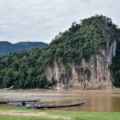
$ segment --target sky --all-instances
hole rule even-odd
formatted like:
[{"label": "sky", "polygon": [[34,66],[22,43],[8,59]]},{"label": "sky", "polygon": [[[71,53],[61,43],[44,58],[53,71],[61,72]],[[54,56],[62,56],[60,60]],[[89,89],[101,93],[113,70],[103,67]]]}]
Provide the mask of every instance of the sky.
[{"label": "sky", "polygon": [[33,42],[35,41],[39,41],[47,43],[50,43],[60,31],[63,32],[69,28],[73,22],[78,22],[78,24],[81,19],[87,18],[93,16],[97,14],[101,15],[101,14],[112,19],[113,23],[114,23],[120,27],[120,0],[0,0],[0,41],[8,41],[12,43],[15,43],[23,41],[29,41]]}]

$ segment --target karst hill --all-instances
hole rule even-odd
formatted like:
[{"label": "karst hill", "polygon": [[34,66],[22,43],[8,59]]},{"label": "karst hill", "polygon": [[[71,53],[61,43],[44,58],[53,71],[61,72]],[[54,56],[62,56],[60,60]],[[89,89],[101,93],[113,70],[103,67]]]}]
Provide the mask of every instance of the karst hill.
[{"label": "karst hill", "polygon": [[101,15],[96,15],[82,20],[81,19],[79,23],[73,22],[70,28],[63,32],[59,32],[52,41],[52,42],[41,49],[35,48],[28,50],[16,52],[11,53],[6,55],[0,56],[0,87],[2,88],[9,87],[13,85],[15,89],[16,88],[44,88],[55,87],[59,89],[71,88],[72,89],[95,89],[110,88],[115,85],[116,86],[120,86],[120,65],[118,64],[120,60],[120,29],[113,23],[111,19],[105,16]]}]

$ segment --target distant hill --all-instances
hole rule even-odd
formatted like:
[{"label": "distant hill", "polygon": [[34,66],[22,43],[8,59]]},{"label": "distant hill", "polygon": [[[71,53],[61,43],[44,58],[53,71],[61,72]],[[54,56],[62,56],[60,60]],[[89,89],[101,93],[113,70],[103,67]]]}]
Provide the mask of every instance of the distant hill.
[{"label": "distant hill", "polygon": [[0,41],[0,54],[7,54],[7,53],[21,50],[26,50],[32,48],[38,47],[39,48],[43,48],[46,44],[47,43],[39,42],[19,42],[15,44],[9,43],[11,42],[4,41]]}]

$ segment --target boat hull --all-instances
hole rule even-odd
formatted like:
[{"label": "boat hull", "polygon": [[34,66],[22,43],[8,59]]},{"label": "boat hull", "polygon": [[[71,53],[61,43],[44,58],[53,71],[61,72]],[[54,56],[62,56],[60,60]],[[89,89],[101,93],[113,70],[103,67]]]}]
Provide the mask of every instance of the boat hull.
[{"label": "boat hull", "polygon": [[54,105],[44,105],[46,104],[42,105],[38,105],[36,108],[35,106],[36,109],[49,108],[56,108],[69,107],[78,106],[86,103],[86,101],[81,101],[83,102],[80,102],[68,104]]},{"label": "boat hull", "polygon": [[0,101],[0,104],[6,104],[10,102],[4,101]]},{"label": "boat hull", "polygon": [[0,100],[0,104],[4,104],[17,102],[25,103],[26,102],[38,102],[40,100],[38,99],[36,100]]}]

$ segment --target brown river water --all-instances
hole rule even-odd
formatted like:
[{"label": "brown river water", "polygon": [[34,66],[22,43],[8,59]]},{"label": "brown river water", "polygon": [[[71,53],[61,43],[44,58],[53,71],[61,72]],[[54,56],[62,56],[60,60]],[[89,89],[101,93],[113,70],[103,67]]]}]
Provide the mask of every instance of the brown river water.
[{"label": "brown river water", "polygon": [[[47,104],[67,104],[81,101],[85,101],[87,102],[83,105],[74,107],[58,108],[55,108],[55,110],[60,110],[77,111],[84,111],[107,112],[120,112],[120,89],[112,90],[40,90],[37,89],[33,90],[0,90],[0,100],[26,100],[30,99],[31,100],[35,99],[39,99],[41,100],[37,103],[40,104],[42,103]],[[9,105],[14,105],[10,103]]]}]

